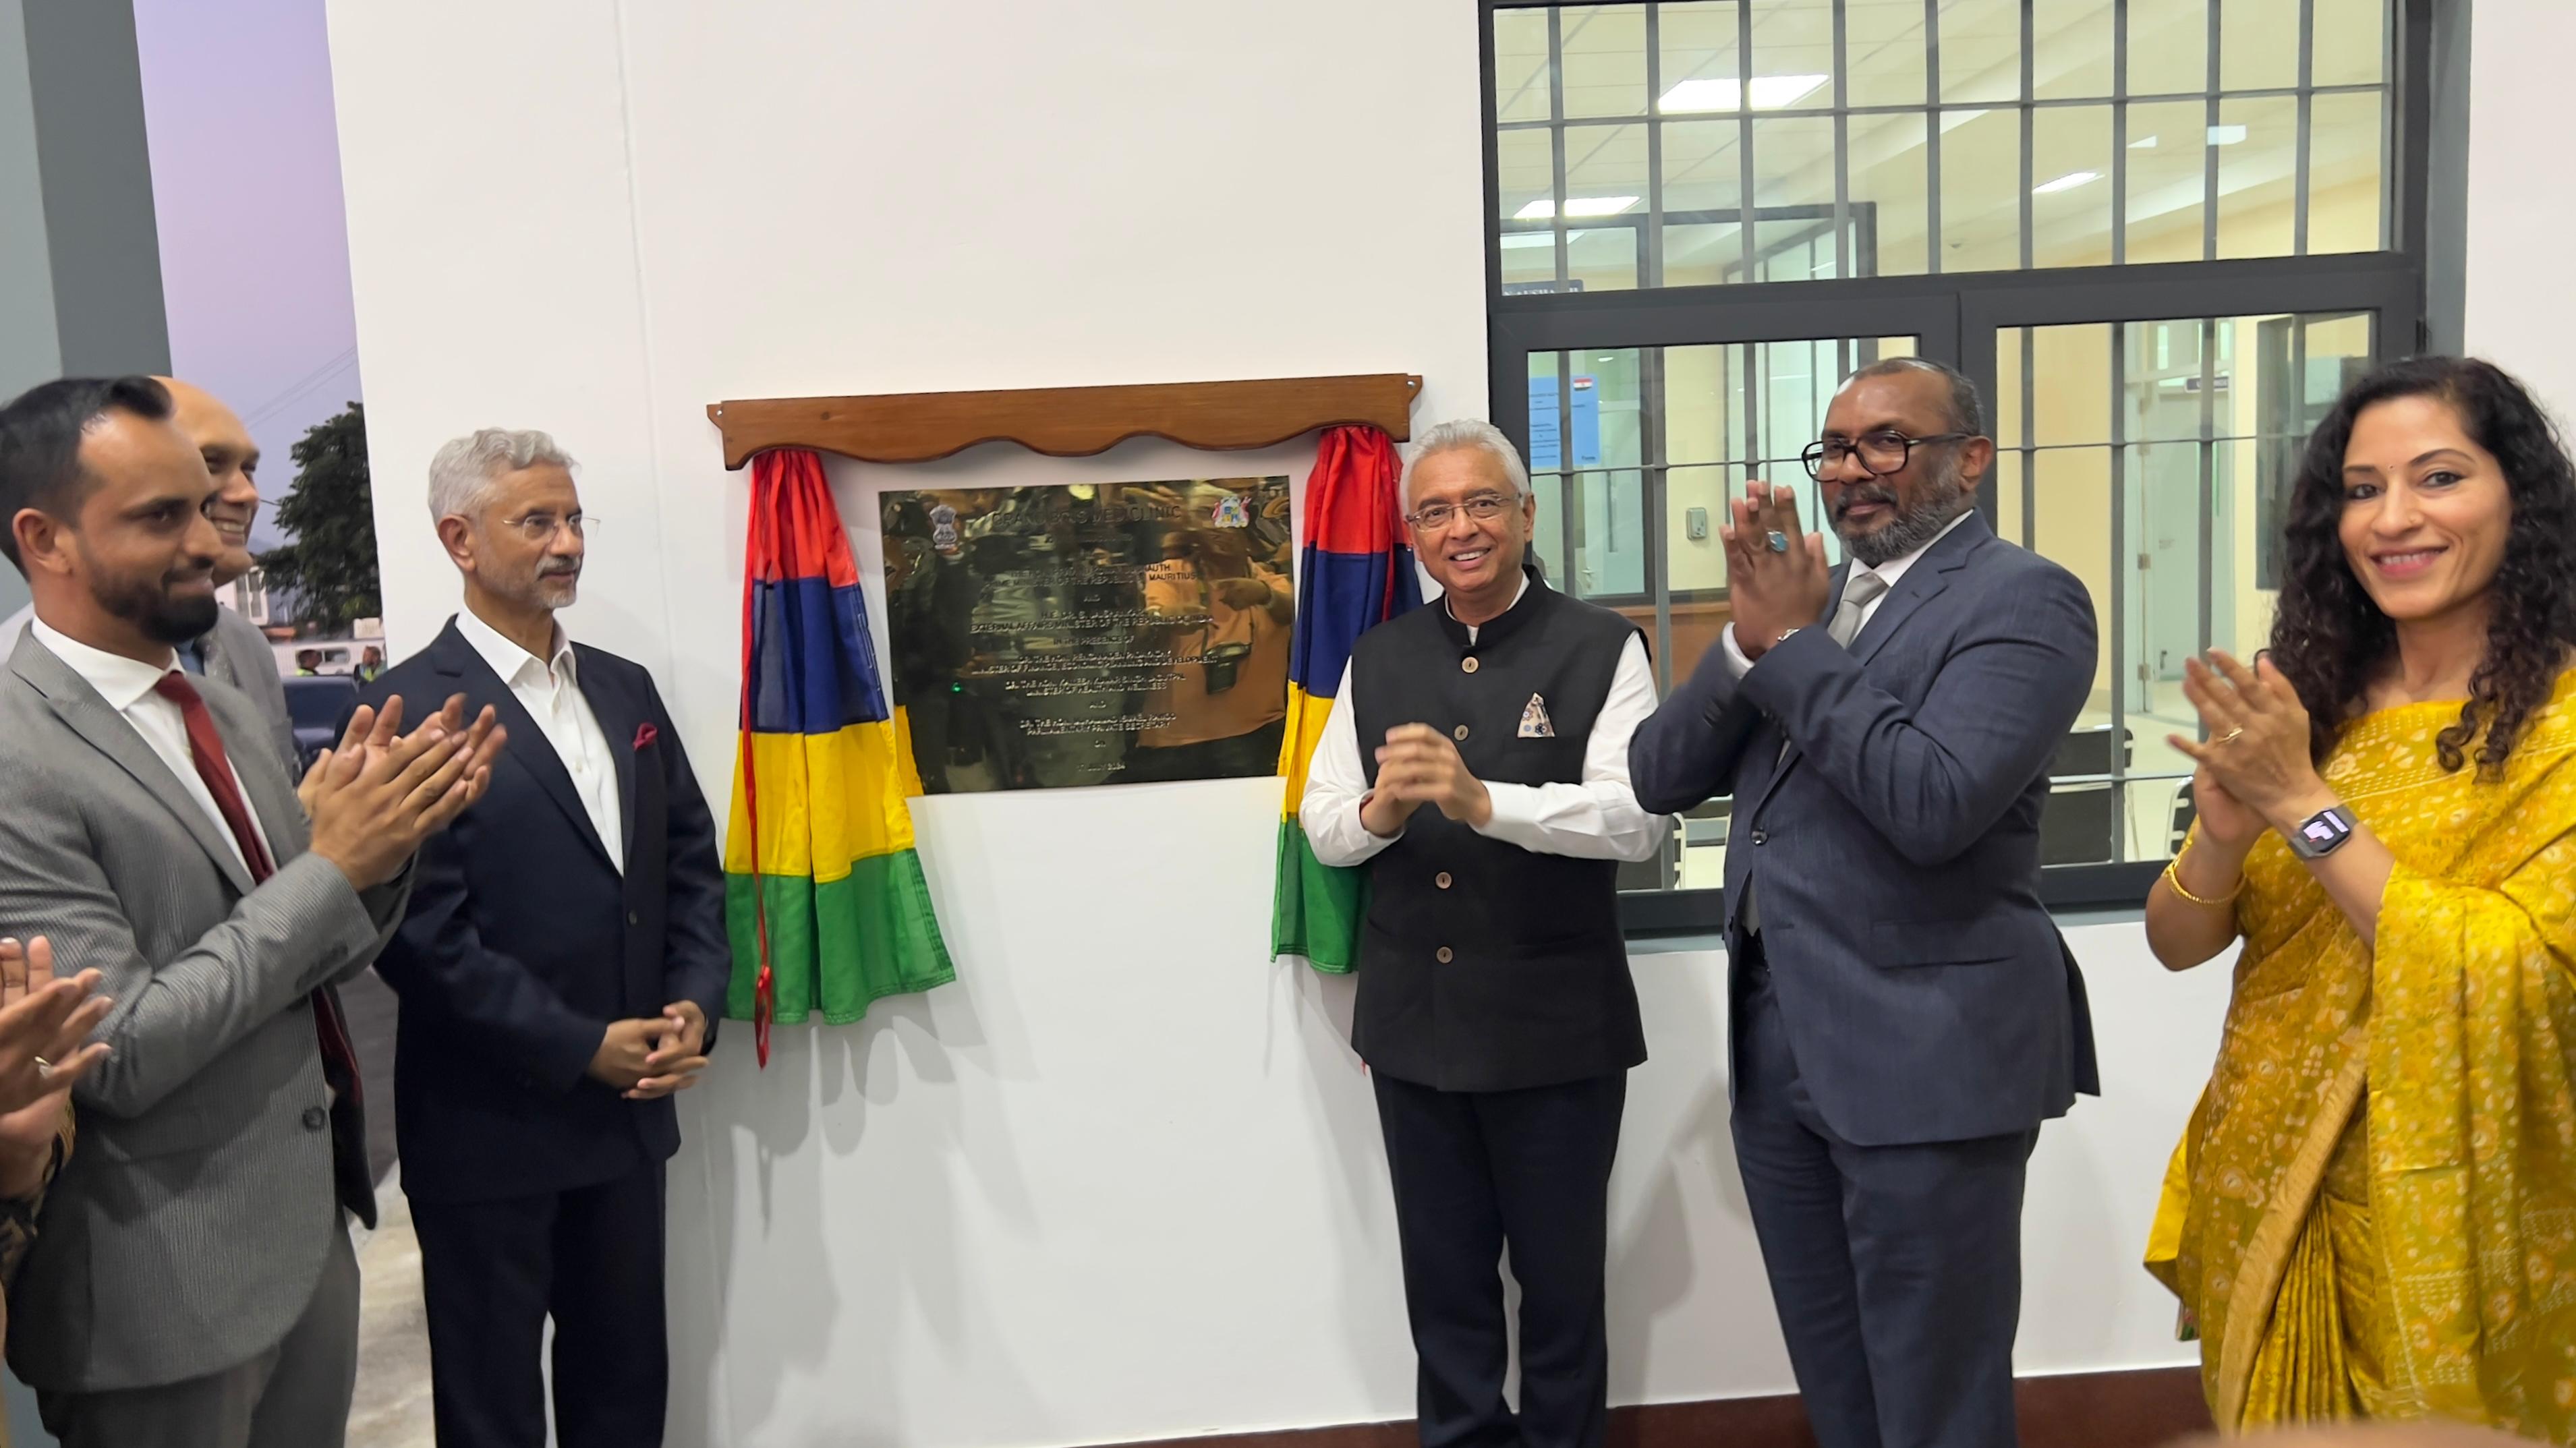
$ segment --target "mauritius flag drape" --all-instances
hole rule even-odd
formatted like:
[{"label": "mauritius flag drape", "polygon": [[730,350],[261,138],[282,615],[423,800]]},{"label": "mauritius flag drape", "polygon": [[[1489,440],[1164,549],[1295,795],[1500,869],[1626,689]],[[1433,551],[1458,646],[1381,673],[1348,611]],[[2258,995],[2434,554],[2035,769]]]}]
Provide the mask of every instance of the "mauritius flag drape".
[{"label": "mauritius flag drape", "polygon": [[818,456],[807,449],[776,449],[754,457],[745,583],[740,733],[725,863],[734,969],[727,1014],[754,1021],[760,1059],[766,1065],[772,1020],[801,1021],[818,1011],[834,1025],[858,1021],[877,997],[926,989],[955,979],[917,855],[908,799],[921,791],[904,727],[888,715],[855,564]]},{"label": "mauritius flag drape", "polygon": [[1365,872],[1319,865],[1297,817],[1310,761],[1325,727],[1354,643],[1367,628],[1421,604],[1411,549],[1404,540],[1399,491],[1400,467],[1392,438],[1370,425],[1327,429],[1307,489],[1299,594],[1290,668],[1289,710],[1280,771],[1286,782],[1276,872],[1272,955],[1302,955],[1318,969],[1339,973],[1353,968],[1365,898]]}]

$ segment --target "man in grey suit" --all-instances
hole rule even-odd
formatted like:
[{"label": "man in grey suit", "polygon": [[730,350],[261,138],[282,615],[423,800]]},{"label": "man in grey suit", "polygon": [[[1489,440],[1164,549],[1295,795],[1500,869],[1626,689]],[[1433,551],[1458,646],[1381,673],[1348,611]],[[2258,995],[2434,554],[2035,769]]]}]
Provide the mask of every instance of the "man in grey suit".
[{"label": "man in grey suit", "polygon": [[64,973],[93,971],[114,1003],[95,1035],[111,1052],[72,1093],[81,1146],[51,1186],[40,1234],[11,1291],[9,1359],[68,1448],[328,1448],[343,1441],[355,1366],[356,1272],[342,1213],[372,1206],[335,1185],[331,1117],[359,1104],[354,1062],[322,987],[371,961],[402,916],[415,849],[481,794],[500,735],[487,716],[467,729],[459,702],[400,737],[398,707],[354,720],[340,748],[298,786],[286,774],[254,706],[230,685],[181,673],[173,649],[211,626],[217,535],[204,510],[214,484],[157,382],[131,377],[50,382],[0,408],[0,547],[28,579],[36,614],[0,681],[0,929],[47,939]]},{"label": "man in grey suit", "polygon": [[[250,531],[261,502],[256,477],[262,454],[247,428],[230,407],[202,389],[173,377],[156,378],[172,396],[175,423],[197,448],[217,489],[206,511],[221,545],[212,580],[220,593],[257,566],[250,549]],[[292,775],[300,773],[291,719],[273,646],[256,625],[234,608],[222,608],[209,632],[176,647],[181,668],[188,673],[222,680],[243,692],[257,707]]]},{"label": "man in grey suit", "polygon": [[2011,1357],[2020,1299],[2020,1220],[2026,1165],[2040,1126],[2096,1086],[2081,980],[2038,896],[2039,830],[2050,759],[2092,691],[2098,646],[2090,595],[2066,570],[1998,539],[1972,506],[1994,454],[1973,384],[1938,364],[1904,359],[1863,368],[1837,394],[1806,460],[1850,563],[1830,571],[1821,537],[1800,531],[1793,490],[1753,482],[1725,532],[1733,624],[1632,742],[1631,773],[1643,809],[1679,813],[1717,795],[1735,798],[1725,872],[1731,969],[1733,1128],[1744,1183],[1795,1373],[1822,1448],[1995,1448],[2015,1442]]}]

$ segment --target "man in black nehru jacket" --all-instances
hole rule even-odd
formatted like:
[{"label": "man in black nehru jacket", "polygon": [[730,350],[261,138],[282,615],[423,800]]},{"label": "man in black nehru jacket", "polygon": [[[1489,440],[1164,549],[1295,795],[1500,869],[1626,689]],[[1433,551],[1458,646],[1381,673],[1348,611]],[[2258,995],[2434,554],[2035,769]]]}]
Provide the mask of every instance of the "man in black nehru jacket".
[{"label": "man in black nehru jacket", "polygon": [[[1409,462],[1404,490],[1413,546],[1444,596],[1366,633],[1356,645],[1301,802],[1301,825],[1321,863],[1370,869],[1371,899],[1360,950],[1353,1046],[1371,1068],[1391,1170],[1418,1378],[1419,1433],[1425,1448],[1581,1448],[1602,1443],[1606,1426],[1605,1273],[1608,1183],[1624,1104],[1625,1072],[1647,1056],[1616,909],[1617,862],[1650,859],[1671,822],[1641,810],[1628,780],[1628,742],[1656,705],[1651,668],[1639,630],[1623,617],[1553,591],[1524,562],[1535,512],[1525,467],[1507,439],[1487,423],[1461,420],[1429,429]],[[1521,1405],[1516,1416],[1503,1397],[1508,1350],[1500,1265],[1506,1245],[1520,1291]]]}]

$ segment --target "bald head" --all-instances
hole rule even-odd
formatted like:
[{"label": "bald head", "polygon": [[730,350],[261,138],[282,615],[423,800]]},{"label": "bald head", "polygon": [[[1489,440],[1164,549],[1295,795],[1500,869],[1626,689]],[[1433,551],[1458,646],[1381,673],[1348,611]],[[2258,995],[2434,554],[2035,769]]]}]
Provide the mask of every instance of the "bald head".
[{"label": "bald head", "polygon": [[199,387],[177,378],[157,378],[172,396],[175,424],[196,446],[216,484],[216,493],[206,512],[222,541],[222,553],[215,570],[215,581],[220,588],[250,571],[254,563],[249,548],[249,531],[260,500],[255,475],[261,456],[245,425],[229,406]]}]

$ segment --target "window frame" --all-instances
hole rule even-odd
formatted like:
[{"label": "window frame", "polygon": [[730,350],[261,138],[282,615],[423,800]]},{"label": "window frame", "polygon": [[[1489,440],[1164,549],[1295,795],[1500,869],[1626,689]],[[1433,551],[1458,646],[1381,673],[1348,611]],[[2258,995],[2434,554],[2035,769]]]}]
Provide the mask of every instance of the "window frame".
[{"label": "window frame", "polygon": [[[1501,237],[1519,227],[1502,218],[1494,18],[1502,10],[1562,8],[1568,0],[1478,0],[1484,261],[1488,327],[1489,417],[1527,456],[1529,359],[1540,354],[1912,335],[1919,355],[1958,365],[1994,403],[1998,381],[1997,334],[2010,328],[2259,315],[2368,311],[2376,316],[2375,349],[2383,361],[2425,350],[2429,338],[2427,276],[2435,0],[2396,0],[2388,40],[2387,95],[2397,122],[2387,152],[2387,251],[2291,257],[1737,283],[1668,288],[1647,285],[1647,268],[1632,291],[1504,292]],[[2044,868],[2038,893],[2051,910],[2135,909],[2165,865],[2161,860]],[[1620,916],[1629,937],[1718,933],[1725,919],[1722,889],[1623,891]],[[1640,458],[1647,557],[1668,558],[1661,439],[1649,437]],[[1667,628],[1674,593],[1666,584],[1651,589],[1661,635]],[[1997,519],[1996,495],[1981,489],[1976,507],[1991,525]],[[2127,0],[2115,0],[2115,44],[2125,45]],[[1698,661],[1661,660],[1676,679]],[[2026,70],[2032,0],[2023,0]]]}]

